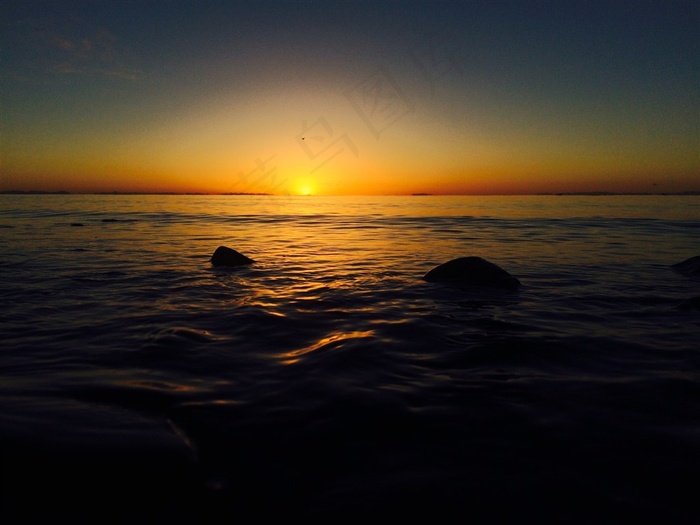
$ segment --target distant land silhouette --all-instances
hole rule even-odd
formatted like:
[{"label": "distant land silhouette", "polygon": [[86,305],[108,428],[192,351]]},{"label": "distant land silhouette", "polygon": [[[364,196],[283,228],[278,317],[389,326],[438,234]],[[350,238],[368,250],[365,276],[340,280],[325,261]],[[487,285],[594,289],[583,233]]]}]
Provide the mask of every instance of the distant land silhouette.
[{"label": "distant land silhouette", "polygon": [[558,196],[596,196],[619,195],[700,195],[700,190],[690,190],[692,191],[674,192],[607,192],[601,191],[579,192],[546,192],[536,193],[536,195],[541,195],[545,196],[549,195]]},{"label": "distant land silhouette", "polygon": [[142,195],[256,195],[260,196],[265,195],[273,195],[266,193],[235,193],[231,192],[221,193],[191,192],[122,192],[118,191],[102,192],[71,192],[63,190],[57,191],[27,190],[5,190],[0,192],[0,194],[36,194],[49,195],[53,194],[60,195]]}]

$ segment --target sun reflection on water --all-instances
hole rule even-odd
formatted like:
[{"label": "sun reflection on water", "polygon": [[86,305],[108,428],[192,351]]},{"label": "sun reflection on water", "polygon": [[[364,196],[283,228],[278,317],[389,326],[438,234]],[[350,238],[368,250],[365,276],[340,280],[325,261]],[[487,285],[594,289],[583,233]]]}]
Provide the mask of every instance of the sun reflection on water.
[{"label": "sun reflection on water", "polygon": [[300,357],[314,352],[328,346],[334,346],[341,342],[353,339],[360,339],[373,337],[375,334],[374,330],[356,331],[336,333],[321,339],[309,346],[289,352],[284,353],[280,356],[283,363],[289,365],[294,364],[300,361]]}]

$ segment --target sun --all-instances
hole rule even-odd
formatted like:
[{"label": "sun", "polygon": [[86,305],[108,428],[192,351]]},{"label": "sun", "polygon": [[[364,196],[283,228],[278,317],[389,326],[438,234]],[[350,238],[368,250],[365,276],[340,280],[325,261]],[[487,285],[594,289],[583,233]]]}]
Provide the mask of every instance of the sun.
[{"label": "sun", "polygon": [[308,184],[304,184],[299,187],[298,191],[299,195],[306,196],[312,195],[313,193],[313,187]]}]

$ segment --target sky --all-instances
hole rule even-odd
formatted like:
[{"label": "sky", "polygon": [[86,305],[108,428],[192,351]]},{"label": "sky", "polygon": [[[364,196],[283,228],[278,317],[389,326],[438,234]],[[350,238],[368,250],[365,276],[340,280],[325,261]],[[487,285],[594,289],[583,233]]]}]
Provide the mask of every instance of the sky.
[{"label": "sky", "polygon": [[512,194],[578,192],[679,192],[700,190],[700,3],[694,0],[486,1],[420,2],[398,1],[79,1],[48,2],[4,0],[0,9],[0,156],[0,191],[260,193],[341,195],[450,194]]}]

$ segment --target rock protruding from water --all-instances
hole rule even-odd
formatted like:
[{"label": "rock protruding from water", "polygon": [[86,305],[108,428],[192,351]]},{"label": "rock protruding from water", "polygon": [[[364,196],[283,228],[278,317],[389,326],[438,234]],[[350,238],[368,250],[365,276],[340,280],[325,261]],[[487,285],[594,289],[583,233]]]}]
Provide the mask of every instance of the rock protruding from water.
[{"label": "rock protruding from water", "polygon": [[690,276],[696,277],[700,277],[700,256],[696,256],[685,260],[685,261],[672,265],[672,268],[685,275]]},{"label": "rock protruding from water", "polygon": [[248,265],[254,263],[255,261],[235,250],[224,246],[220,246],[215,251],[211,258],[211,264],[215,266],[239,266]]},{"label": "rock protruding from water", "polygon": [[423,279],[430,282],[442,282],[491,287],[506,289],[516,289],[521,286],[520,281],[505,270],[481,257],[472,256],[454,259],[438,266],[424,275]]}]

